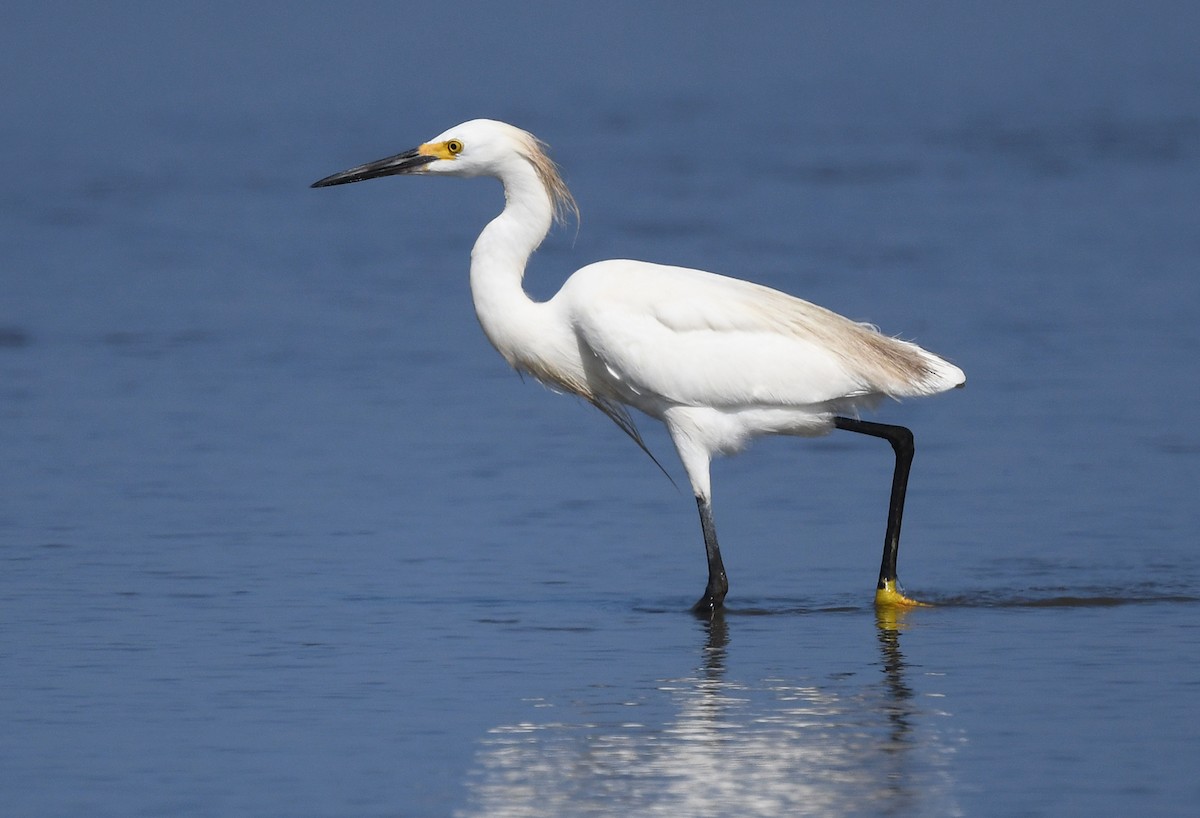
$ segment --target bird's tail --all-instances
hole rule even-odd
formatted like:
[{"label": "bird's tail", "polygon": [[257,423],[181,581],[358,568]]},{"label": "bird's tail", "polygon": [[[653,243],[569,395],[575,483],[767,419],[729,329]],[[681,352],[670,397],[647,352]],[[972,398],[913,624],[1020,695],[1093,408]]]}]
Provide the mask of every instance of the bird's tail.
[{"label": "bird's tail", "polygon": [[921,352],[927,375],[919,382],[920,394],[925,395],[934,394],[965,386],[966,376],[962,369],[950,362],[934,354],[922,349]]}]

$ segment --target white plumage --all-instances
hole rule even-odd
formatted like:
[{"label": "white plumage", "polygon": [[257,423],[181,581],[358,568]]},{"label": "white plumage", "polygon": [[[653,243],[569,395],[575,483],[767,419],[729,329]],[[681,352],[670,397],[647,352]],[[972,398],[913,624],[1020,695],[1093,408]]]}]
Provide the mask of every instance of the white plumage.
[{"label": "white plumage", "polygon": [[712,455],[734,453],[752,437],[764,434],[821,435],[836,427],[889,439],[898,456],[877,602],[910,603],[896,588],[895,560],[912,443],[909,430],[840,416],[873,406],[879,399],[930,395],[963,385],[966,377],[958,367],[910,342],[898,340],[818,306],[764,286],[702,271],[629,260],[605,260],[577,270],[549,302],[532,301],[520,286],[528,259],[556,220],[577,207],[543,145],[527,132],[494,120],[475,120],[456,126],[415,149],[321,179],[313,187],[341,184],[380,176],[413,173],[496,177],[503,183],[506,207],[479,235],[471,255],[470,283],[477,316],[487,338],[512,366],[557,389],[579,395],[596,405],[643,445],[624,407],[630,406],[666,423],[696,495],[709,560],[709,584],[695,610],[708,616],[721,607],[727,585],[711,514],[709,468]]}]

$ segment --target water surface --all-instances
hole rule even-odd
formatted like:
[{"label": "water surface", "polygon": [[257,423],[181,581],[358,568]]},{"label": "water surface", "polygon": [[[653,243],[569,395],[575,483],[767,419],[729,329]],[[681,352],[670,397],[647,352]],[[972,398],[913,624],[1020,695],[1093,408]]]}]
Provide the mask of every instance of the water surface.
[{"label": "water surface", "polygon": [[[0,34],[10,113],[0,127],[7,183],[0,193],[0,795],[11,815],[1006,815],[1183,814],[1196,802],[1199,732],[1189,714],[1200,685],[1196,555],[1200,317],[1200,91],[1191,6],[1054,3],[994,10],[982,3],[918,9],[775,5],[761,12],[616,5],[599,16],[564,6],[520,13],[484,2],[452,21],[423,6],[132,8],[101,11],[15,3]],[[584,212],[580,225],[556,232],[534,259],[526,285],[543,298],[585,262],[617,256],[700,266],[777,286],[929,346],[968,371],[968,389],[933,400],[881,407],[878,418],[912,426],[919,444],[899,565],[908,590],[936,606],[881,620],[869,604],[884,522],[891,456],[883,444],[853,436],[763,442],[714,468],[716,511],[732,585],[727,615],[708,624],[685,613],[705,580],[695,505],[596,411],[514,377],[482,337],[471,311],[465,275],[472,238],[503,202],[496,184],[403,178],[312,192],[314,178],[409,147],[476,115],[509,119],[549,141]],[[662,429],[644,422],[646,442],[686,486]]]}]

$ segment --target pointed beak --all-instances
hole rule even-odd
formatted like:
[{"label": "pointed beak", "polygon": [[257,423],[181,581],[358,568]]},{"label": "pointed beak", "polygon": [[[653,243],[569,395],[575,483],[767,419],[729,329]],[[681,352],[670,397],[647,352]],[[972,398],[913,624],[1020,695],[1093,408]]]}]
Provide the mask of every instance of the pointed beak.
[{"label": "pointed beak", "polygon": [[311,187],[316,188],[350,183],[379,177],[420,172],[425,165],[438,160],[437,156],[421,152],[420,147],[393,156],[358,166],[323,178],[313,183]]}]

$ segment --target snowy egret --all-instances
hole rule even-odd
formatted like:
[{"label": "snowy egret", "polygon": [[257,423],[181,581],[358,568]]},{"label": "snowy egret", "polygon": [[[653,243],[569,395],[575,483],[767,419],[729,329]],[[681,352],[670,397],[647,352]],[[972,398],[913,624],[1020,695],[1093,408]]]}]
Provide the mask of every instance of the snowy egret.
[{"label": "snowy egret", "polygon": [[535,302],[521,288],[527,262],[555,221],[579,210],[542,142],[524,131],[500,121],[476,119],[451,128],[417,148],[326,177],[312,184],[319,188],[398,174],[495,177],[503,183],[506,206],[481,232],[471,252],[470,286],[477,316],[485,335],[509,364],[552,388],[580,396],[597,407],[646,450],[626,406],[664,422],[694,490],[707,555],[708,579],[704,594],[692,610],[708,616],[721,607],[728,589],[711,507],[710,462],[715,454],[734,454],[752,437],[768,434],[818,436],[837,428],[885,439],[894,449],[895,463],[876,604],[917,604],[898,589],[896,563],[907,482],[914,449],[908,428],[857,419],[858,409],[871,407],[881,399],[933,395],[965,384],[961,369],[914,344],[883,335],[876,329],[766,286],[697,270],[629,260],[605,260],[578,269],[549,301]]}]

